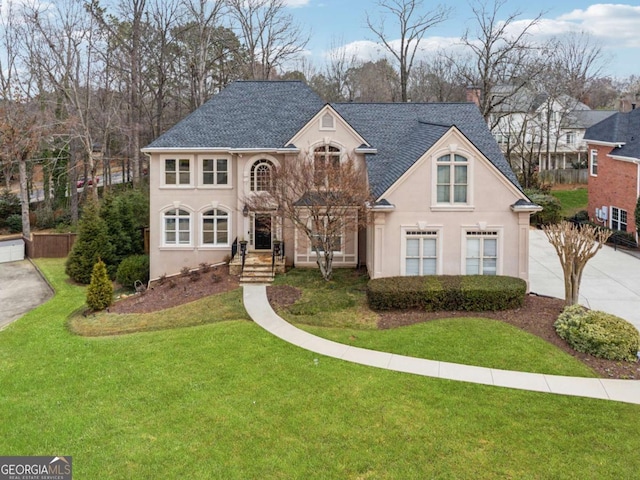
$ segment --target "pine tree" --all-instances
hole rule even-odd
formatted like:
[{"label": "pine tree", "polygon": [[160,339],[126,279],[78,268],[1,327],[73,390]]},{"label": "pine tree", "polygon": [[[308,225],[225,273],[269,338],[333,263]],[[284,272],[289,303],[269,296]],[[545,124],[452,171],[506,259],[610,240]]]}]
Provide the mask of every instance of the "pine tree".
[{"label": "pine tree", "polygon": [[94,266],[92,271],[90,283],[87,290],[86,302],[90,309],[97,311],[103,310],[112,304],[113,297],[113,286],[108,276],[105,263],[100,259]]},{"label": "pine tree", "polygon": [[101,258],[107,264],[113,264],[114,252],[113,246],[109,240],[106,224],[100,216],[97,202],[89,200],[85,206],[79,225],[79,233],[67,260],[66,265],[66,273],[74,280],[80,283],[89,284],[93,267]]}]

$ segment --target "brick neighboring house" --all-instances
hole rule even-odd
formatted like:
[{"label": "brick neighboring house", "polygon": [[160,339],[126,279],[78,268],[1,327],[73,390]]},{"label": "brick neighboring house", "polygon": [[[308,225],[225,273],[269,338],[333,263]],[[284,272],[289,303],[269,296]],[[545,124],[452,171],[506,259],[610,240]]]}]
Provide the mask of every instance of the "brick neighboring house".
[{"label": "brick neighboring house", "polygon": [[625,231],[637,235],[634,213],[637,200],[640,195],[640,109],[635,109],[625,113],[619,112],[589,128],[584,136],[588,144],[589,164],[588,191],[589,195],[588,212],[592,220],[611,229]]},{"label": "brick neighboring house", "polygon": [[271,171],[286,162],[314,169],[314,163],[304,163],[308,155],[339,161],[353,158],[367,180],[374,199],[368,211],[372,218],[366,229],[342,232],[334,254],[333,267],[366,266],[372,278],[402,275],[439,274],[465,274],[508,275],[528,279],[529,215],[540,208],[528,200],[476,107],[473,103],[431,104],[409,103],[347,103],[325,104],[306,84],[296,81],[236,81],[142,150],[150,159],[150,271],[152,279],[206,262],[215,263],[229,257],[237,240],[247,240],[249,255],[272,251],[274,240],[284,241],[287,265],[316,268],[315,255],[307,238],[278,214],[278,207],[265,202],[264,207],[251,211],[244,201],[252,195],[262,195],[269,190]]}]

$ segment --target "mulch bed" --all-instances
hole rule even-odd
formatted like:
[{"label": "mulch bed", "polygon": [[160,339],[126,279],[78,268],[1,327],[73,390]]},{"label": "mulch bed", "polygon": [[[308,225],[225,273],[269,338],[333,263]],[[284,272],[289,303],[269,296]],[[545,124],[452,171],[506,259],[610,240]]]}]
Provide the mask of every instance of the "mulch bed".
[{"label": "mulch bed", "polygon": [[235,289],[239,287],[239,280],[237,276],[229,275],[228,266],[213,267],[206,273],[201,273],[196,276],[177,276],[165,279],[163,283],[156,282],[145,292],[141,294],[135,294],[119,300],[109,308],[109,312],[122,314],[135,313],[146,313],[158,311],[193,301],[213,294],[222,293]]},{"label": "mulch bed", "polygon": [[[443,318],[466,317],[481,317],[503,321],[544,339],[583,362],[604,378],[640,379],[640,363],[623,362],[600,359],[587,354],[576,352],[556,334],[553,324],[565,304],[562,300],[542,296],[528,295],[522,308],[497,312],[428,312],[415,310],[383,312],[379,313],[378,328],[389,329]],[[161,284],[157,283],[144,293],[132,295],[116,302],[108,310],[113,313],[147,313],[161,310],[193,301],[206,296],[229,291],[239,287],[239,278],[228,274],[228,266],[218,266],[194,279],[188,276],[178,276],[167,279]],[[267,287],[268,299],[275,310],[285,308],[295,303],[301,297],[301,292],[296,288],[284,285]]]}]

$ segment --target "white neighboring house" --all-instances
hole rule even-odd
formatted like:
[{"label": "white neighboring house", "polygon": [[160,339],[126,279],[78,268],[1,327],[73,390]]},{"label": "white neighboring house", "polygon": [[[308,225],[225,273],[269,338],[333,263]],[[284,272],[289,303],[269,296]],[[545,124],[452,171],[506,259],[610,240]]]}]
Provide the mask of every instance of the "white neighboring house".
[{"label": "white neighboring house", "polygon": [[497,106],[488,123],[495,138],[504,154],[509,160],[513,169],[520,170],[531,164],[538,170],[548,170],[578,168],[586,168],[587,156],[587,146],[583,136],[587,128],[614,114],[616,110],[591,110],[588,106],[574,98],[564,95],[555,98],[547,94],[535,93],[525,89],[511,95],[509,87],[501,87],[495,95],[504,97],[504,101]]}]

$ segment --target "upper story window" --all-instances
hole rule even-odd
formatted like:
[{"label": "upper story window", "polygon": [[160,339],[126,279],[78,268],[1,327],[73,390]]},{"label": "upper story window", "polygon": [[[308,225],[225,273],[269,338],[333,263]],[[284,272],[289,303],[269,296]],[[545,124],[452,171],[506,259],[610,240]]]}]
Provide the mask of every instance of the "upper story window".
[{"label": "upper story window", "polygon": [[568,145],[574,145],[575,143],[575,132],[567,132],[565,138],[565,143]]},{"label": "upper story window", "polygon": [[164,235],[164,245],[172,246],[187,245],[191,245],[191,215],[186,209],[175,208],[165,212],[163,217]]},{"label": "upper story window", "polygon": [[227,211],[220,209],[214,209],[203,212],[202,216],[202,245],[214,246],[229,245],[229,214]]},{"label": "upper story window", "polygon": [[229,185],[229,160],[226,158],[218,158],[216,159],[202,159],[202,185]]},{"label": "upper story window", "polygon": [[325,185],[328,180],[329,171],[338,169],[340,164],[341,154],[341,150],[337,147],[327,144],[314,149],[314,169],[316,184],[319,185]]},{"label": "upper story window", "polygon": [[596,149],[592,149],[590,153],[590,172],[591,176],[597,176],[598,172],[598,153]]},{"label": "upper story window", "polygon": [[466,204],[468,201],[468,159],[461,155],[452,153],[437,158],[437,203],[442,204]]},{"label": "upper story window", "polygon": [[253,164],[251,168],[250,185],[250,191],[271,191],[273,182],[272,177],[273,170],[275,166],[270,160],[262,159]]},{"label": "upper story window", "polygon": [[190,159],[164,159],[164,181],[165,185],[189,185],[191,182],[191,163]]}]

